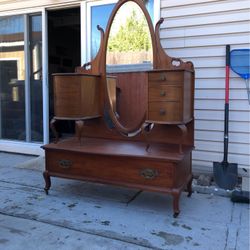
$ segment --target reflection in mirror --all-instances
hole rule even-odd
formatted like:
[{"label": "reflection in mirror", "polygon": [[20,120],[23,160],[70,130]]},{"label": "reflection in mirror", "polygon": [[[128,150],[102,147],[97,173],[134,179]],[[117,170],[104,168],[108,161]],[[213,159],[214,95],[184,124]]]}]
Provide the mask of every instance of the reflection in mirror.
[{"label": "reflection in mirror", "polygon": [[127,72],[133,63],[133,69],[136,63],[136,70],[143,68],[144,70],[147,68],[151,68],[152,64],[152,45],[150,33],[147,21],[144,14],[140,8],[135,2],[129,1],[122,6],[117,12],[113,21],[110,31],[108,43],[107,50],[106,64],[108,65],[108,71],[110,71],[109,68],[113,71],[118,67],[118,69],[124,71],[125,69]]},{"label": "reflection in mirror", "polygon": [[[89,15],[91,16],[91,21],[87,23],[90,25],[90,49],[91,47],[90,55],[91,59],[95,58],[100,46],[100,39],[101,41],[99,29],[98,31],[97,26],[98,25],[101,27],[105,30],[110,15],[115,5],[115,3],[102,3],[102,1],[100,1],[100,5],[95,2],[91,1],[88,3],[90,6],[90,8],[88,8],[90,11]],[[144,3],[150,15],[152,21],[154,21],[154,0],[143,0]]]}]

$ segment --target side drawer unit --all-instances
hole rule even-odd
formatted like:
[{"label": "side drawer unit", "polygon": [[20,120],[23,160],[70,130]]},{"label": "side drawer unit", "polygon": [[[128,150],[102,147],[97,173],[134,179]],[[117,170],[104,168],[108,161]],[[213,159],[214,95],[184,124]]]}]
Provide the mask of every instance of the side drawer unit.
[{"label": "side drawer unit", "polygon": [[189,72],[184,71],[186,70],[174,70],[172,71],[157,71],[149,72],[148,79],[148,105],[147,120],[155,123],[170,124],[182,124],[187,122],[192,119],[192,114],[191,110],[192,105],[191,100],[192,91],[190,77],[187,77]]}]

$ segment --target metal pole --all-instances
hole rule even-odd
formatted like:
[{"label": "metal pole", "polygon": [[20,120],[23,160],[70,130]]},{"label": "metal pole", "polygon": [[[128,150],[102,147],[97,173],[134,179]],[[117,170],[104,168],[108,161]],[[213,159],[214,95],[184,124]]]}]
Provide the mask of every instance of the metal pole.
[{"label": "metal pole", "polygon": [[46,145],[49,141],[49,98],[48,77],[48,37],[47,16],[47,12],[45,8],[42,11],[42,70],[42,91],[43,99],[42,97],[43,103],[43,141]]},{"label": "metal pole", "polygon": [[26,141],[29,142],[31,141],[31,112],[30,93],[30,59],[29,32],[29,17],[26,13],[24,16],[24,44],[25,64],[25,110],[25,121]]}]

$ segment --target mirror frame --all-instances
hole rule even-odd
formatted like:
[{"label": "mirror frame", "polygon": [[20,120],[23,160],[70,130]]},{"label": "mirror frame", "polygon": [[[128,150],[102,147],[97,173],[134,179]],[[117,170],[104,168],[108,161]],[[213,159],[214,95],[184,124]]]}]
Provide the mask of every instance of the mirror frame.
[{"label": "mirror frame", "polygon": [[126,127],[121,124],[118,120],[115,114],[112,109],[112,101],[109,95],[109,90],[107,80],[106,65],[106,61],[107,49],[110,32],[112,25],[114,19],[117,13],[124,4],[128,2],[133,2],[137,4],[142,11],[146,19],[148,26],[150,34],[152,44],[153,64],[153,68],[156,68],[157,62],[157,47],[154,30],[151,18],[142,0],[122,0],[118,1],[113,10],[108,21],[104,39],[103,44],[103,60],[104,68],[105,68],[103,72],[104,83],[105,93],[105,107],[109,108],[108,109],[108,112],[112,121],[113,122],[116,129],[122,134],[128,136],[131,134],[135,135],[139,133],[141,130],[143,125],[146,120],[147,111],[146,111],[139,123],[132,127]]}]

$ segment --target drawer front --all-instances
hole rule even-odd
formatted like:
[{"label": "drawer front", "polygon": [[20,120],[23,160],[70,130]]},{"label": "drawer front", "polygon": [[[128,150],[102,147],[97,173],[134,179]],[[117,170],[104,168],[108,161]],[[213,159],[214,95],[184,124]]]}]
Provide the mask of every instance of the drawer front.
[{"label": "drawer front", "polygon": [[158,85],[160,86],[155,87],[151,87],[150,86],[148,96],[149,94],[149,102],[160,101],[175,101],[179,102],[181,100],[182,96],[182,87],[180,86]]},{"label": "drawer front", "polygon": [[55,75],[53,79],[54,89],[54,102],[55,116],[61,118],[81,118],[90,116],[95,116],[99,115],[99,92],[98,77],[92,76],[86,76],[78,75],[72,76],[64,75],[66,76]]},{"label": "drawer front", "polygon": [[149,84],[149,85],[164,84],[180,84],[183,82],[184,78],[184,74],[182,71],[178,72],[174,71],[163,71],[161,72],[149,72],[148,76]]},{"label": "drawer front", "polygon": [[167,188],[172,186],[173,182],[173,163],[163,162],[156,160],[149,160],[115,156],[86,155],[81,153],[65,153],[58,151],[50,151],[46,150],[46,168],[52,176],[56,175],[64,177],[97,181],[108,183],[132,184],[143,185]]},{"label": "drawer front", "polygon": [[167,122],[181,122],[182,120],[182,113],[181,106],[180,102],[150,102],[148,108],[148,120],[154,121]]}]

